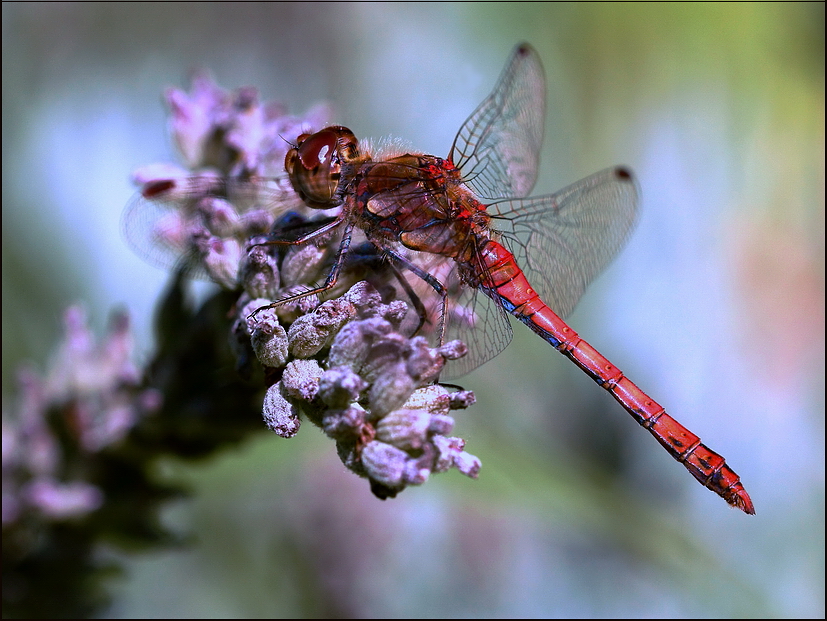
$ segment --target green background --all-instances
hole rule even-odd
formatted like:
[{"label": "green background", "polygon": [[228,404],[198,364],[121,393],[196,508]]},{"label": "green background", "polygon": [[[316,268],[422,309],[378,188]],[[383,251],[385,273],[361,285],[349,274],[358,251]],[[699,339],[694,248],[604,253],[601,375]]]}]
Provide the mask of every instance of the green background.
[{"label": "green background", "polygon": [[744,516],[698,485],[590,379],[519,325],[511,348],[461,382],[477,394],[479,404],[457,415],[457,432],[484,464],[478,482],[450,473],[383,503],[339,464],[331,443],[309,425],[292,441],[266,435],[199,468],[166,463],[169,476],[191,482],[195,498],[169,508],[169,525],[196,538],[189,549],[122,558],[127,566],[110,615],[125,617],[437,616],[824,617],[824,5],[820,3],[346,4],[3,4],[3,406],[12,404],[14,368],[25,358],[43,368],[59,333],[62,308],[81,300],[98,328],[115,305],[126,305],[133,314],[142,359],[151,351],[150,314],[166,277],[130,254],[120,237],[117,219],[130,196],[129,173],[140,164],[174,159],[159,94],[169,84],[185,88],[187,71],[206,66],[226,89],[250,84],[299,113],[322,99],[334,105],[334,118],[363,137],[400,136],[426,152],[445,155],[460,124],[490,89],[514,44],[525,39],[537,48],[549,77],[546,137],[537,192],[549,192],[614,163],[629,164],[640,176],[644,215],[626,249],[591,288],[570,320],[576,329],[731,464],[754,499],[757,516]]}]

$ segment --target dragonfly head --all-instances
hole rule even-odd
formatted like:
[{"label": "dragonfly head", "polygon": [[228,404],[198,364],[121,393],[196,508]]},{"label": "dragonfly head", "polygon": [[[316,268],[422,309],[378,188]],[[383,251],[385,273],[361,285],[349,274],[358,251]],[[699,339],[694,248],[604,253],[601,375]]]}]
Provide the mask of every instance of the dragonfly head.
[{"label": "dragonfly head", "polygon": [[285,167],[293,187],[303,201],[312,208],[326,209],[334,207],[341,203],[343,190],[342,181],[342,166],[353,162],[360,157],[358,142],[351,130],[342,126],[331,126],[312,134],[303,134],[298,137],[296,146],[288,151],[285,160]]}]

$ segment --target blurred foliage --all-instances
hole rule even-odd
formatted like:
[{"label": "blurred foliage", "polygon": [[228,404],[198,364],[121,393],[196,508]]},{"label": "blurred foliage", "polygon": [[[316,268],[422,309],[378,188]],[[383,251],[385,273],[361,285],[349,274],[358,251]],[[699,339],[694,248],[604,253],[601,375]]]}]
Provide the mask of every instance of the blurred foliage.
[{"label": "blurred foliage", "polygon": [[184,539],[161,524],[160,508],[185,494],[185,487],[155,475],[159,459],[202,460],[261,431],[261,384],[242,381],[235,368],[235,357],[229,349],[229,308],[236,301],[231,293],[219,292],[194,313],[185,297],[180,276],[175,278],[159,306],[158,325],[159,352],[145,372],[144,385],[135,389],[135,393],[151,387],[163,395],[162,408],[145,416],[124,439],[98,452],[85,451],[77,446],[73,424],[72,400],[50,412],[47,423],[61,442],[62,468],[69,481],[78,476],[78,469],[86,473],[81,478],[101,491],[105,500],[98,510],[69,519],[53,521],[31,510],[3,526],[3,615],[7,618],[71,618],[95,616],[110,603],[107,579],[119,572],[119,564],[100,560],[99,549],[103,543],[131,553],[184,544]]},{"label": "blurred foliage", "polygon": [[[458,420],[483,461],[481,480],[473,484],[456,476],[389,503],[378,503],[342,468],[313,430],[293,441],[265,438],[195,468],[164,460],[156,465],[159,482],[193,490],[192,498],[165,510],[163,527],[192,535],[197,545],[167,554],[101,553],[128,566],[109,614],[117,616],[560,616],[824,617],[824,3],[699,3],[213,4],[194,10],[189,4],[3,4],[3,401],[20,359],[44,361],[58,331],[58,314],[69,301],[88,298],[99,320],[150,276],[129,274],[110,250],[118,245],[116,218],[129,193],[126,180],[131,168],[164,152],[159,91],[197,65],[210,67],[224,86],[252,84],[299,110],[322,98],[335,103],[342,121],[362,135],[397,134],[442,155],[458,126],[490,86],[510,47],[521,39],[536,45],[549,73],[549,107],[540,191],[548,191],[621,159],[641,173],[645,217],[631,246],[576,312],[578,330],[599,346],[613,346],[631,376],[668,394],[670,410],[730,459],[756,501],[756,518],[736,514],[694,483],[599,391],[527,334],[467,382],[485,406]],[[78,584],[43,570],[43,585],[73,591]],[[704,412],[703,430],[683,418],[686,411]],[[158,369],[170,379],[185,369]],[[62,555],[59,544],[43,553]]]}]

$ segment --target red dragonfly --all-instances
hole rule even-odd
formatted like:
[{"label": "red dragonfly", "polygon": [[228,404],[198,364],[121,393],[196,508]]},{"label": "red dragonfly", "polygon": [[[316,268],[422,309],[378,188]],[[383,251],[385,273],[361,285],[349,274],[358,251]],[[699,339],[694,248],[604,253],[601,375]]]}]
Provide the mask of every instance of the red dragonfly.
[{"label": "red dragonfly", "polygon": [[[468,346],[468,356],[449,363],[448,374],[458,377],[504,350],[511,338],[509,313],[574,362],[607,391],[702,484],[750,515],[755,509],[737,474],[695,435],[678,422],[561,319],[573,309],[589,282],[609,263],[627,240],[638,212],[638,188],[629,168],[614,167],[595,174],[553,194],[526,199],[537,177],[545,111],[545,75],[536,51],[525,43],[516,47],[494,88],[461,127],[446,158],[396,149],[375,156],[344,126],[329,126],[317,132],[301,134],[285,157],[290,184],[306,206],[317,209],[338,209],[337,215],[316,229],[290,241],[271,240],[267,244],[302,244],[337,230],[341,233],[338,252],[324,284],[274,302],[273,307],[332,289],[345,269],[354,231],[361,231],[379,255],[388,261],[400,278],[405,270],[414,276],[406,291],[431,302],[426,307],[415,299],[424,324],[429,317],[439,343],[458,337]],[[139,237],[129,230],[145,211],[174,185],[170,182],[148,186],[126,215],[127,238]]]},{"label": "red dragonfly", "polygon": [[[604,268],[624,243],[635,221],[638,201],[636,186],[631,170],[619,166],[597,173],[551,195],[523,199],[535,183],[543,129],[545,86],[544,72],[536,51],[526,43],[516,47],[494,89],[462,125],[446,158],[409,153],[375,159],[364,150],[349,129],[334,125],[312,134],[302,134],[284,161],[292,185],[307,206],[324,209],[340,206],[339,215],[330,223],[292,243],[302,243],[338,227],[343,228],[337,261],[321,287],[281,300],[277,304],[331,288],[335,284],[356,227],[392,262],[414,274],[440,295],[438,335],[441,343],[456,333],[470,346],[464,372],[495,355],[508,344],[511,334],[506,312],[511,314],[571,360],[607,391],[685,467],[699,482],[748,514],[754,514],[754,507],[737,474],[697,436],[681,425],[559,317],[571,311],[589,282]],[[466,308],[465,318],[452,315]]]}]

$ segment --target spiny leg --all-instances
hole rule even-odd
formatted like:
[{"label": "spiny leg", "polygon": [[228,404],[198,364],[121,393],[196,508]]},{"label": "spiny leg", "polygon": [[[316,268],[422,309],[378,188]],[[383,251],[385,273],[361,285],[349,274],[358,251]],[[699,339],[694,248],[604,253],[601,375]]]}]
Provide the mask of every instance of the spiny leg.
[{"label": "spiny leg", "polygon": [[[448,290],[443,284],[432,275],[416,265],[404,257],[392,251],[386,250],[387,254],[393,259],[424,281],[435,290],[441,299],[439,320],[438,325],[438,345],[443,345],[445,341],[447,312],[447,304]],[[417,332],[425,322],[420,314],[421,321],[417,329]],[[413,294],[420,305],[421,301]],[[420,312],[425,313],[424,306]],[[411,289],[409,295],[413,293]]]},{"label": "spiny leg", "polygon": [[[280,306],[303,298],[312,295],[321,293],[330,289],[336,285],[345,258],[351,241],[354,226],[353,222],[347,222],[333,264],[324,283],[320,286],[302,291],[296,294],[283,298],[272,303],[258,308],[247,317],[250,319],[263,310]],[[322,231],[326,232],[339,225],[342,220],[335,221],[294,241],[282,241],[275,240],[258,245],[275,245],[279,244],[292,245],[304,243],[316,236]]]},{"label": "spiny leg", "polygon": [[[341,214],[325,222],[321,226],[306,234],[302,235],[294,240],[285,240],[281,239],[271,240],[254,244],[250,247],[265,246],[294,245],[301,245],[306,243],[311,240],[323,235],[338,227],[344,221],[344,217]],[[314,224],[310,222],[303,222],[290,228],[300,228]]]},{"label": "spiny leg", "polygon": [[[315,220],[310,220],[303,216],[295,212],[291,212],[281,217],[273,226],[269,235],[269,245],[277,245],[281,242],[296,239],[311,233],[315,233],[321,228],[333,224],[334,222],[339,223],[342,219],[341,214],[322,218]],[[266,241],[263,245],[267,245]]]}]

